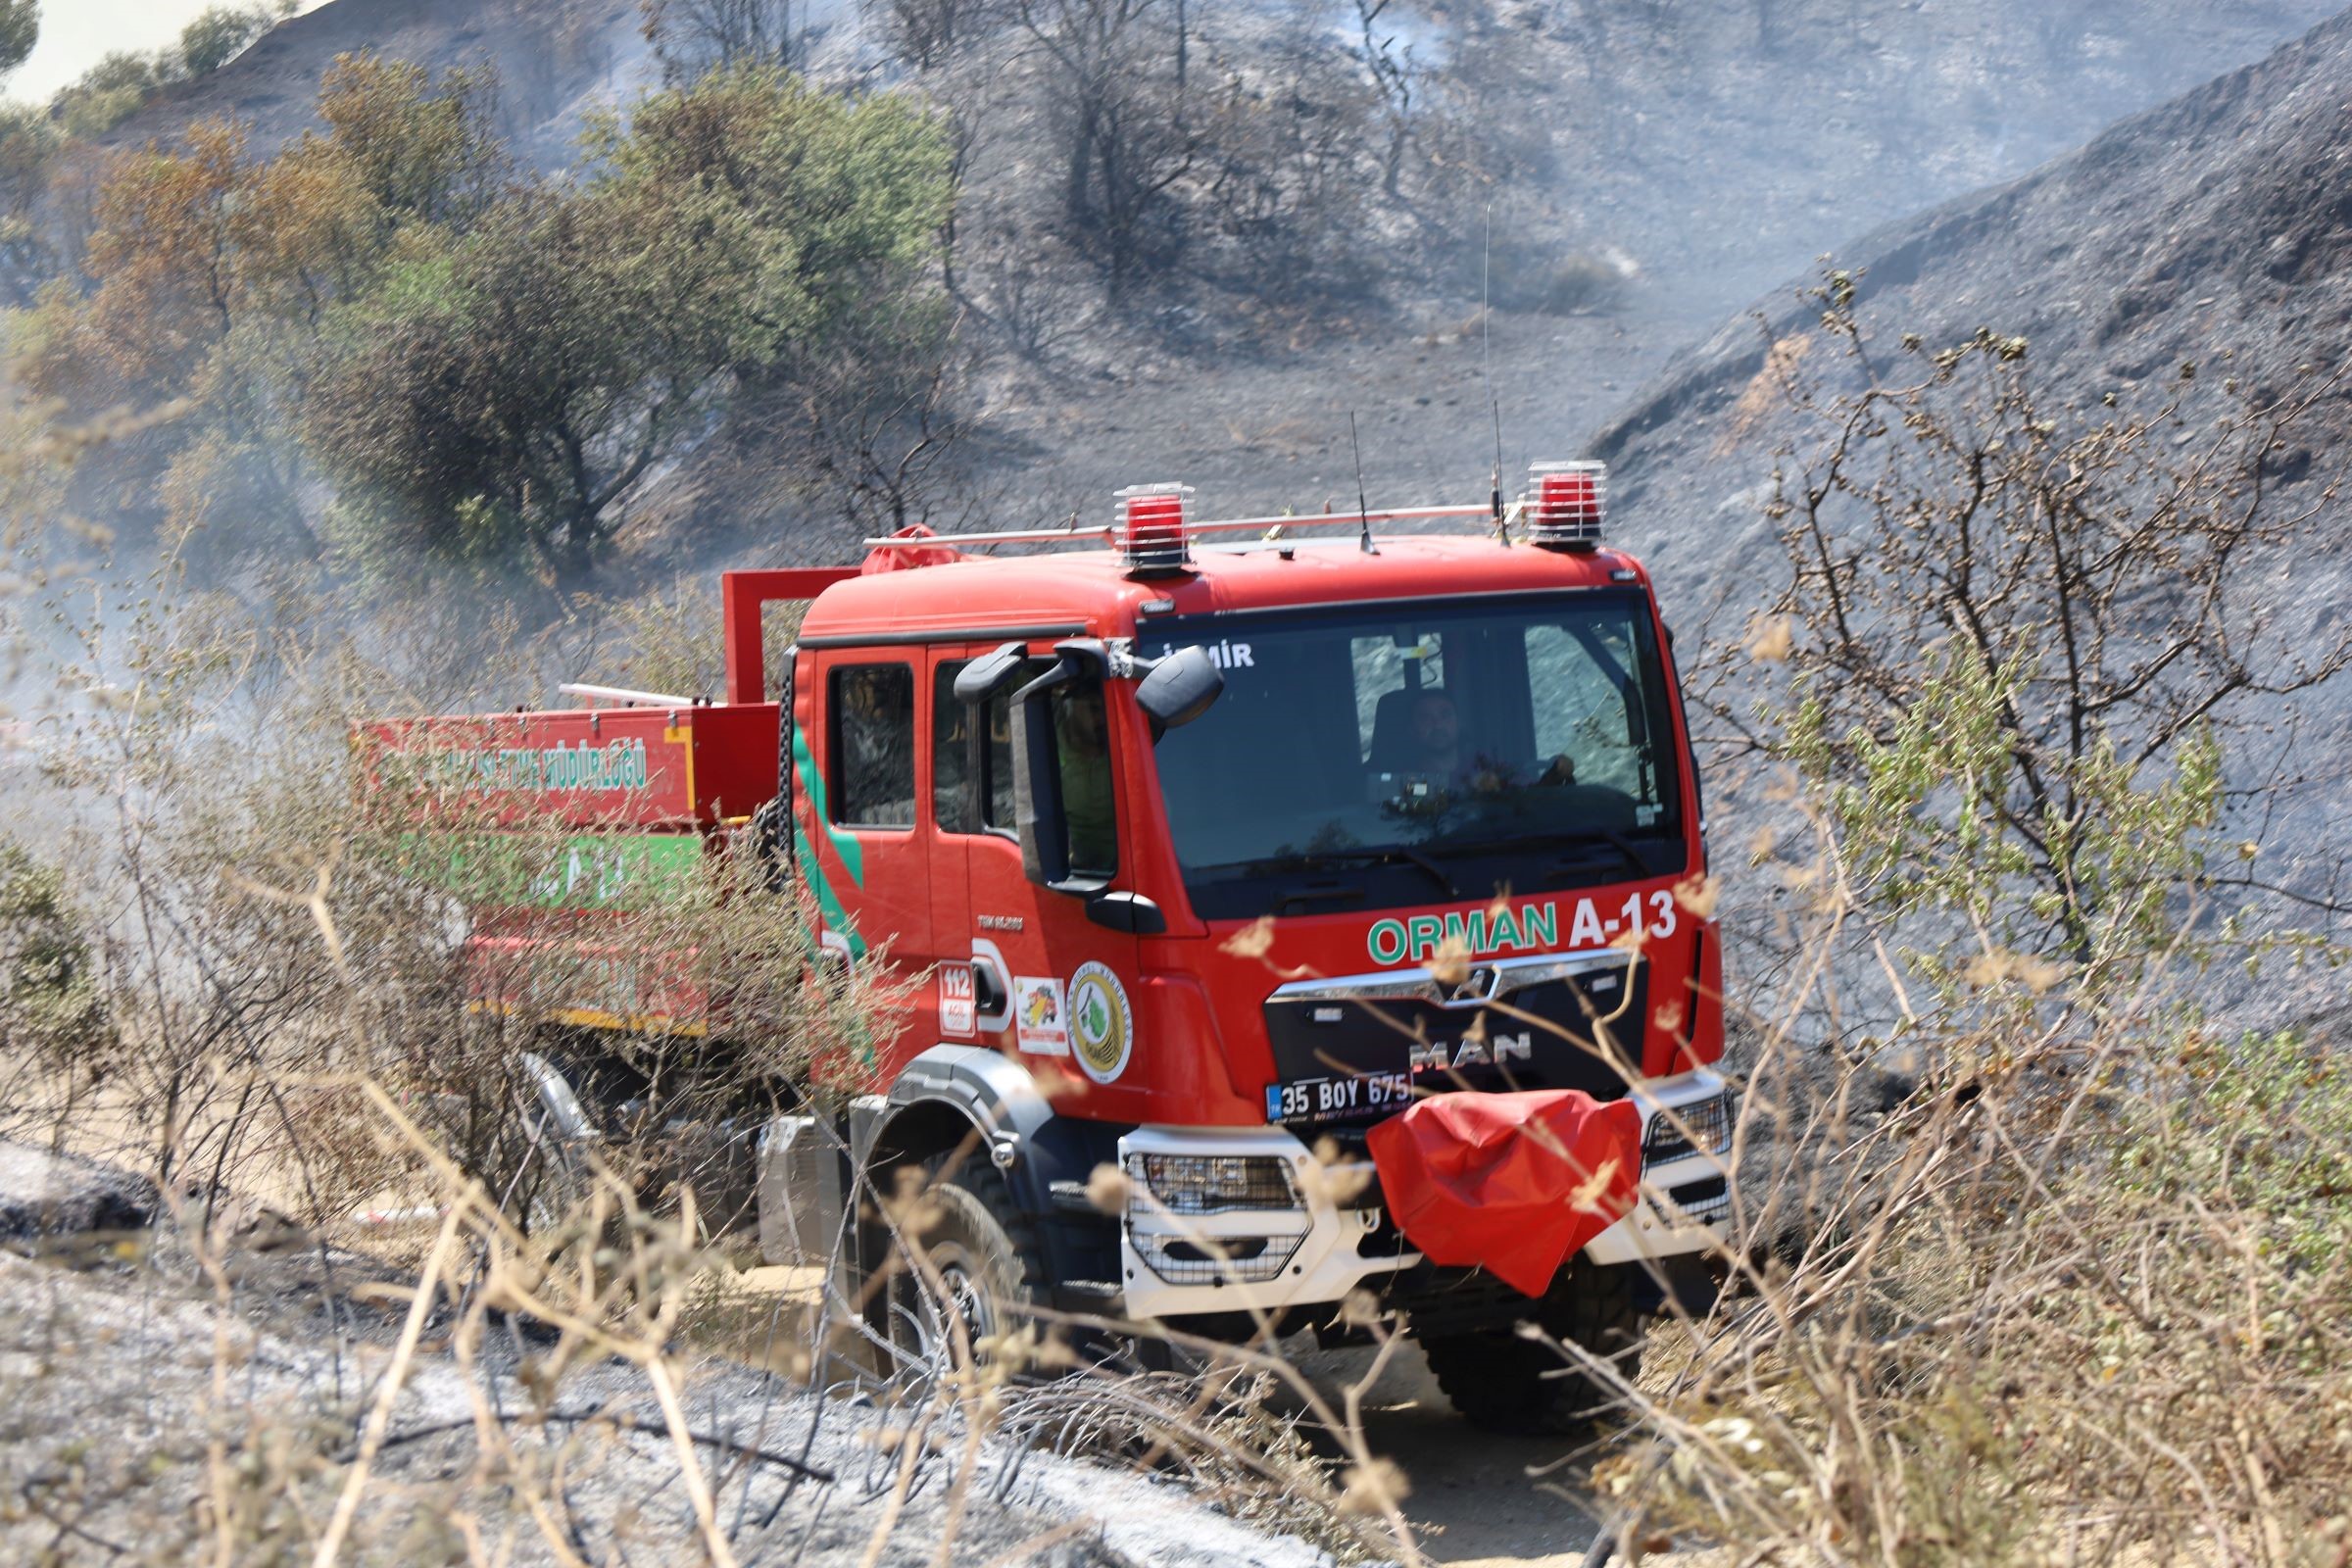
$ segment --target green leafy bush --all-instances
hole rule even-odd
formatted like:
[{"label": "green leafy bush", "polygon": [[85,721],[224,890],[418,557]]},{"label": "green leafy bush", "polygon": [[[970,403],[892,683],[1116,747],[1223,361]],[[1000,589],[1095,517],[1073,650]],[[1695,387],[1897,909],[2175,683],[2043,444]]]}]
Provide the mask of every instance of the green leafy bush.
[{"label": "green leafy bush", "polygon": [[272,7],[259,3],[243,6],[214,5],[191,22],[182,31],[178,46],[179,61],[187,75],[205,75],[228,63],[275,25],[280,17],[290,14],[291,5]]},{"label": "green leafy bush", "polygon": [[[97,188],[86,295],[52,301],[24,374],[36,391],[83,410],[184,398],[154,494],[170,538],[221,560],[292,539],[382,581],[420,549],[472,570],[530,570],[568,590],[591,580],[650,477],[686,446],[711,434],[746,392],[773,394],[822,372],[829,404],[937,368],[949,319],[930,274],[951,197],[950,152],[934,119],[902,95],[838,96],[771,69],[739,68],[653,97],[591,132],[592,172],[577,182],[517,178],[492,126],[491,77],[360,56],[340,58],[320,85],[321,132],[256,162],[235,122],[198,122],[177,145],[121,155]],[[136,94],[146,65],[124,57],[92,76]],[[319,476],[335,490],[318,537],[300,496]],[[253,497],[244,524],[205,498]]]},{"label": "green leafy bush", "polygon": [[792,373],[843,336],[879,320],[931,336],[945,327],[921,278],[948,200],[946,151],[929,121],[900,98],[841,99],[771,71],[742,69],[645,101],[624,130],[609,122],[593,133],[601,170],[586,185],[506,196],[463,232],[443,225],[415,232],[382,286],[330,312],[301,418],[305,444],[350,501],[344,519],[376,540],[403,518],[410,543],[462,559],[533,560],[564,586],[582,585],[609,550],[647,475],[696,432],[709,429],[740,387]]},{"label": "green leafy bush", "polygon": [[10,188],[20,211],[29,206],[45,179],[48,167],[63,141],[61,130],[45,110],[29,105],[0,104],[0,185]]},{"label": "green leafy bush", "polygon": [[0,76],[4,76],[23,64],[38,41],[39,31],[38,0],[0,0]]},{"label": "green leafy bush", "polygon": [[61,99],[60,122],[69,136],[81,139],[91,139],[110,132],[138,112],[151,88],[128,84],[116,87],[70,91]]}]

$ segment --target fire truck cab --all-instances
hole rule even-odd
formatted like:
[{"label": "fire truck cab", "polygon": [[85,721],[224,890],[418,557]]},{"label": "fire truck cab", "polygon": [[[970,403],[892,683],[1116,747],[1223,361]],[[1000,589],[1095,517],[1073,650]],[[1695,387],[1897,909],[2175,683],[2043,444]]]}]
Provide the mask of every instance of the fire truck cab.
[{"label": "fire truck cab", "polygon": [[[781,721],[784,846],[842,962],[883,961],[919,984],[882,1040],[846,1132],[853,1172],[966,1157],[944,1175],[943,1269],[969,1294],[1222,1333],[1312,1324],[1332,1334],[1358,1292],[1402,1314],[1464,1411],[1500,1426],[1547,1425],[1582,1391],[1537,1375],[1559,1360],[1513,1332],[1528,1317],[1603,1350],[1664,1293],[1695,1293],[1729,1208],[1719,945],[1707,909],[1701,800],[1667,636],[1642,564],[1599,541],[1599,470],[1565,464],[1539,470],[1509,528],[1476,506],[1348,517],[1354,537],[1299,539],[1297,518],[1195,524],[1176,486],[1125,491],[1107,548],[986,558],[972,547],[1065,541],[1044,534],[875,540],[867,568],[823,588],[801,623]],[[1366,1131],[1428,1095],[1556,1090],[1635,1103],[1642,1124],[1641,1195],[1534,1299],[1474,1268],[1433,1265],[1388,1212]],[[821,1229],[826,1183],[792,1154],[816,1129],[770,1129],[762,1200]],[[1397,521],[1470,516],[1487,522],[1462,534],[1385,532]],[[747,577],[729,609],[741,636],[760,585]],[[1126,1178],[1105,1213],[1102,1166]]]}]

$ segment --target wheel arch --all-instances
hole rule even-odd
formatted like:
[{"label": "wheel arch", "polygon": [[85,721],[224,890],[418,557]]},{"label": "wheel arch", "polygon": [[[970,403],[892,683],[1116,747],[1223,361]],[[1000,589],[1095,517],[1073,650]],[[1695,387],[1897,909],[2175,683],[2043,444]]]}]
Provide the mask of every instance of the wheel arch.
[{"label": "wheel arch", "polygon": [[1017,1061],[986,1048],[941,1045],[921,1053],[901,1072],[888,1093],[855,1118],[852,1140],[856,1167],[885,1191],[891,1165],[930,1160],[974,1140],[968,1158],[992,1164],[1018,1209],[1036,1221],[1053,1279],[1111,1280],[1117,1278],[1118,1229],[1116,1218],[1094,1209],[1084,1192],[1096,1165],[1114,1161],[1124,1125],[1058,1116],[1027,1069]]},{"label": "wheel arch", "polygon": [[1025,1068],[995,1052],[973,1047],[941,1045],[921,1053],[900,1073],[872,1118],[870,1135],[858,1141],[857,1154],[860,1169],[877,1176],[894,1164],[948,1154],[971,1139],[970,1158],[989,1160],[1002,1170],[1016,1201],[1038,1213],[1050,1206],[1050,1178],[1040,1175],[1038,1152],[1054,1112]]}]

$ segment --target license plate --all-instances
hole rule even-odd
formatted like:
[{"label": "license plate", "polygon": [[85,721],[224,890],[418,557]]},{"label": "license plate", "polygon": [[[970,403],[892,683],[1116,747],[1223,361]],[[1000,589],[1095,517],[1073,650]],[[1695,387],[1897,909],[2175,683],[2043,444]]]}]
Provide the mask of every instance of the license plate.
[{"label": "license plate", "polygon": [[1312,1123],[1402,1109],[1412,1099],[1411,1078],[1407,1072],[1381,1072],[1297,1080],[1267,1086],[1266,1112],[1268,1123]]}]

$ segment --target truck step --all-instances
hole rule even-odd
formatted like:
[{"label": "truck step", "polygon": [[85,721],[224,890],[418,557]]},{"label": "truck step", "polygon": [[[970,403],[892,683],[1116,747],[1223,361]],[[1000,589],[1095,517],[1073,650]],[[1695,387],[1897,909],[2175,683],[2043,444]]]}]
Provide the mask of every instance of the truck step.
[{"label": "truck step", "polygon": [[1056,1209],[1097,1215],[1101,1213],[1089,1195],[1087,1184],[1081,1181],[1064,1179],[1051,1182],[1049,1188],[1050,1199]]}]

